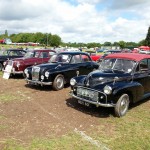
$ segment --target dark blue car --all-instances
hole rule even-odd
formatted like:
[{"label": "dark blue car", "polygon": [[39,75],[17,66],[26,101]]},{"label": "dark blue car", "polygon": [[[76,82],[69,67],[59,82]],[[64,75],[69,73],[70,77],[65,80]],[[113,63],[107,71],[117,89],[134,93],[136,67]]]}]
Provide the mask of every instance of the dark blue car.
[{"label": "dark blue car", "polygon": [[98,106],[110,107],[114,107],[115,112],[116,116],[120,117],[125,115],[128,110],[129,106],[130,103],[134,103],[140,100],[150,94],[150,55],[143,54],[127,53],[118,53],[114,54],[110,54],[104,58],[100,65],[99,69],[90,73],[87,75],[75,77],[70,80],[71,88],[71,93],[70,91],[71,96],[78,100],[78,103],[82,104],[87,106],[91,104]]},{"label": "dark blue car", "polygon": [[64,88],[64,84],[69,83],[71,78],[78,75],[87,75],[87,74],[95,69],[98,69],[99,65],[98,63],[92,61],[90,57],[87,53],[79,52],[62,52],[58,54],[54,54],[49,61],[49,63],[39,65],[26,68],[24,71],[25,81],[26,79],[27,83],[37,85],[52,85],[53,89],[55,90],[59,90],[63,88]]}]

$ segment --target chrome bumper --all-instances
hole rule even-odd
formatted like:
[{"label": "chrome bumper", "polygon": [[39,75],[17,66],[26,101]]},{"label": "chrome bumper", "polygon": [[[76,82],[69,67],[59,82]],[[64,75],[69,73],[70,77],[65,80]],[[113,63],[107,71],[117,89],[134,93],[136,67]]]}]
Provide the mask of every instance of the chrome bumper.
[{"label": "chrome bumper", "polygon": [[41,86],[44,85],[52,85],[52,82],[47,82],[37,81],[26,79],[25,79],[28,84],[41,85]]},{"label": "chrome bumper", "polygon": [[11,72],[5,71],[7,70],[2,70],[3,72],[7,72],[11,74],[15,74],[13,75],[18,74],[23,74],[23,71],[16,71],[12,70]]},{"label": "chrome bumper", "polygon": [[72,96],[72,97],[82,101],[87,102],[87,103],[96,105],[98,108],[98,106],[109,107],[115,107],[115,104],[105,104],[98,102],[90,101],[83,98],[77,97],[79,96],[74,95],[74,93],[72,91],[68,93]]}]

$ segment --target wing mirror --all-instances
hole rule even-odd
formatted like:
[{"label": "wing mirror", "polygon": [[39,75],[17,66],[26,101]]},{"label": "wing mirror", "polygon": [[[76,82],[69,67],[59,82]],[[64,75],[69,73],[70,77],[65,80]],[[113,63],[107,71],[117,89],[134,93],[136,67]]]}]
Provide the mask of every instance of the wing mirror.
[{"label": "wing mirror", "polygon": [[79,76],[79,71],[76,71],[77,76]]},{"label": "wing mirror", "polygon": [[119,80],[119,77],[115,77],[113,83],[113,84],[117,83],[115,82]]}]

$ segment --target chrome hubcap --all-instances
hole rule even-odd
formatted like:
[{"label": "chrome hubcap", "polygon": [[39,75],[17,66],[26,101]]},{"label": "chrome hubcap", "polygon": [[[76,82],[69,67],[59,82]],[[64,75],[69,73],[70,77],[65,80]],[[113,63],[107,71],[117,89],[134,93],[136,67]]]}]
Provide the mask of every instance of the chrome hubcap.
[{"label": "chrome hubcap", "polygon": [[121,113],[125,113],[125,112],[128,108],[128,104],[129,100],[128,96],[124,96],[126,97],[123,97],[120,105],[120,109]]},{"label": "chrome hubcap", "polygon": [[58,78],[57,79],[57,87],[60,88],[63,86],[63,79],[64,78],[60,77]]}]

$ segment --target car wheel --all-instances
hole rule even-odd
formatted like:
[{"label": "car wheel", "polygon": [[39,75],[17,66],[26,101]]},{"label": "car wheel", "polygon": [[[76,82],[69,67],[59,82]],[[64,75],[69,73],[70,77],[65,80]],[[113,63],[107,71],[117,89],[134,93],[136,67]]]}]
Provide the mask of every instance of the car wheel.
[{"label": "car wheel", "polygon": [[57,75],[54,80],[53,85],[53,89],[57,91],[60,90],[64,88],[64,76],[62,75]]},{"label": "car wheel", "polygon": [[0,62],[0,71],[2,71],[3,67],[3,66]]},{"label": "car wheel", "polygon": [[115,107],[115,114],[117,117],[121,117],[125,115],[127,113],[129,106],[129,95],[127,94],[122,94],[118,100]]}]

